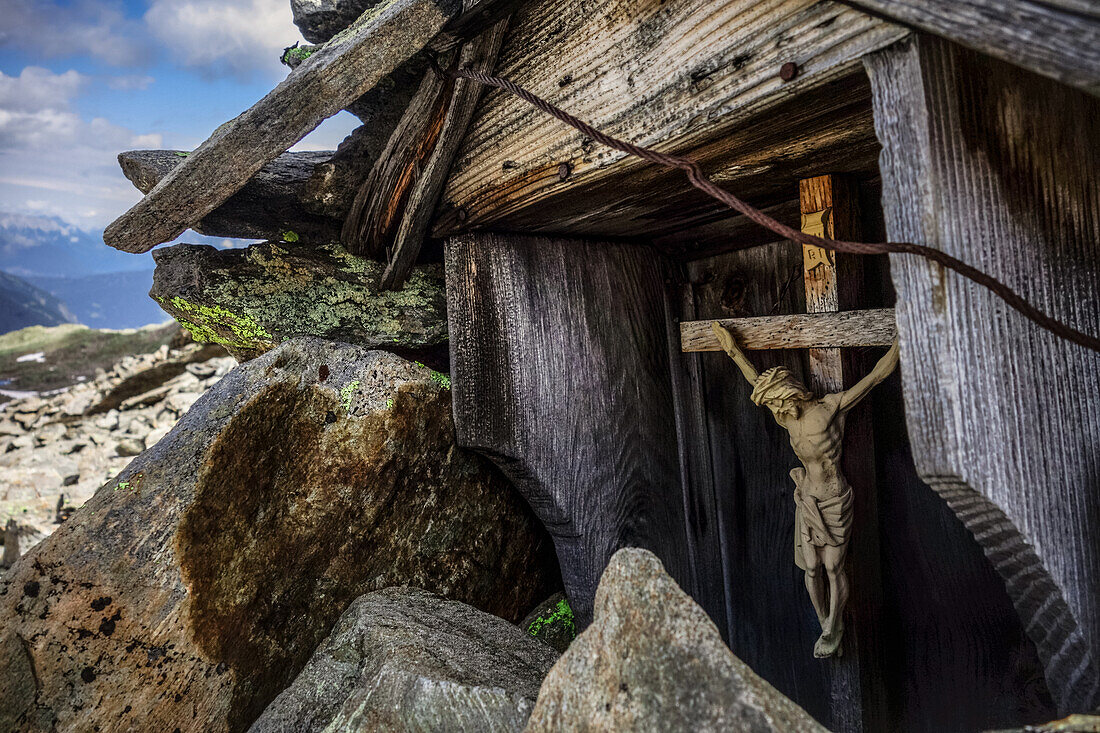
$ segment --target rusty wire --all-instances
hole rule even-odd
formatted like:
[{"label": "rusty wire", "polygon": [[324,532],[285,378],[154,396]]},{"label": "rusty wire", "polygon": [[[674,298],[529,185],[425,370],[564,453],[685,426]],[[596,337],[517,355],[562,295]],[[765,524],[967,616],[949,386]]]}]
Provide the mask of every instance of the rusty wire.
[{"label": "rusty wire", "polygon": [[445,77],[466,79],[497,88],[514,95],[606,146],[666,167],[682,170],[693,186],[780,236],[805,245],[817,246],[841,252],[865,255],[890,253],[917,255],[933,261],[988,289],[1029,320],[1059,337],[1100,353],[1100,338],[1081,331],[1043,312],[996,278],[942,251],[923,245],[905,242],[888,242],[872,243],[837,240],[805,233],[782,223],[718,186],[706,176],[696,162],[684,157],[663,153],[618,139],[602,132],[511,81],[468,68],[442,70],[432,59],[431,67],[435,73]]}]

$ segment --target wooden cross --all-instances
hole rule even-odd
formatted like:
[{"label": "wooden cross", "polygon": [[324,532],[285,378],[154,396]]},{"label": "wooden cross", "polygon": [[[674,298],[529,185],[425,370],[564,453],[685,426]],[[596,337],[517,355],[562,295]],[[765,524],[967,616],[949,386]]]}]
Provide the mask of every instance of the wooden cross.
[{"label": "wooden cross", "polygon": [[[851,386],[868,370],[855,355],[841,352],[846,347],[889,346],[897,336],[893,308],[856,310],[862,298],[862,270],[860,257],[803,245],[803,275],[808,313],[718,320],[720,324],[733,332],[742,348],[749,350],[809,348],[808,385],[818,394],[839,391]],[[852,587],[844,656],[831,661],[831,705],[834,728],[849,732],[880,727],[885,704],[879,665],[877,614],[881,596],[874,450],[869,409],[863,406],[850,414],[846,423],[843,468],[855,494],[855,530],[848,557]],[[860,232],[856,181],[837,175],[825,175],[799,181],[799,195],[802,231],[820,236],[858,240]],[[685,352],[722,351],[711,327],[712,320],[681,322],[681,350]]]}]

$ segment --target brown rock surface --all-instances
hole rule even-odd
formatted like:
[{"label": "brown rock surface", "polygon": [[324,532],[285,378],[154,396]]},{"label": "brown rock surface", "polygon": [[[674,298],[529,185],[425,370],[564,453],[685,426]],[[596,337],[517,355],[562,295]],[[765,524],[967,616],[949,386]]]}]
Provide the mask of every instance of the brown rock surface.
[{"label": "brown rock surface", "polygon": [[543,681],[527,733],[547,731],[697,731],[760,733],[827,733],[826,729],[732,654],[709,617],[668,575],[657,557],[646,550],[631,548],[616,551],[597,588],[593,623],[574,640]]},{"label": "brown rock surface", "polygon": [[385,352],[298,338],[233,371],[207,392],[156,446],[142,454],[0,580],[0,730],[242,730],[295,676],[349,602],[365,592],[403,583],[422,587],[514,621],[557,583],[549,540],[512,488],[481,459],[454,447],[449,391],[442,376]]}]

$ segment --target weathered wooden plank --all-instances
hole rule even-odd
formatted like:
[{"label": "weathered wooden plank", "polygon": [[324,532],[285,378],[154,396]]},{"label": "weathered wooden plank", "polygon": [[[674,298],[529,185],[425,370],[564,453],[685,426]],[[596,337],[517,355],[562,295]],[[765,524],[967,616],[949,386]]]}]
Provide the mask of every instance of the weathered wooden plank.
[{"label": "weathered wooden plank", "polygon": [[[748,350],[782,349],[839,348],[890,345],[896,336],[893,309],[870,309],[840,312],[749,317],[717,320],[720,324],[733,332],[740,346]],[[711,328],[712,321],[685,321],[680,324],[681,351],[688,352],[722,351]]]},{"label": "weathered wooden plank", "polygon": [[[828,174],[799,180],[799,195],[802,231],[818,235],[855,241],[860,240],[858,205],[858,193],[855,178]],[[852,307],[861,302],[862,264],[858,256],[835,253],[822,247],[803,245],[803,277],[806,294],[806,308],[809,313],[833,312]],[[836,392],[844,387],[844,371],[840,349],[835,347],[810,348],[810,388],[818,393]],[[842,294],[845,302],[842,308]]]},{"label": "weathered wooden plank", "polygon": [[417,174],[431,154],[443,126],[453,86],[437,75],[429,72],[424,76],[418,89],[367,176],[359,186],[342,228],[341,240],[351,253],[383,261],[387,259],[387,248],[400,224],[405,204]]},{"label": "weathered wooden plank", "polygon": [[[859,56],[904,36],[907,30],[835,3],[810,0],[647,0],[626,4],[613,0],[535,0],[517,11],[497,66],[500,73],[617,137],[694,157],[721,182],[753,197],[789,196],[788,182],[835,164],[836,169],[873,171],[876,148],[867,113],[865,79],[858,67]],[[729,211],[690,188],[680,173],[663,171],[598,146],[571,129],[503,93],[489,91],[468,133],[444,195],[452,210],[440,216],[436,236],[473,226],[625,236],[656,236]],[[788,61],[799,63],[800,74],[791,82],[781,81],[778,69]]]},{"label": "weathered wooden plank", "polygon": [[[484,89],[481,85],[466,79],[452,81],[453,86],[437,141],[422,169],[418,173],[410,191],[392,247],[392,254],[382,279],[382,287],[392,289],[401,287],[415,262],[428,232],[454,159]],[[476,38],[464,44],[458,56],[459,67],[492,73],[508,22],[502,20]]]},{"label": "weathered wooden plank", "polygon": [[[1100,356],[1038,330],[987,293],[922,260],[891,255],[891,276],[898,294],[896,313],[901,340],[907,423],[917,469],[971,531],[1000,575],[1045,668],[1045,679],[1061,711],[1090,709],[1100,703],[1100,544],[1095,541],[1095,522],[1100,513],[1100,466],[1094,451],[1100,443]],[[1100,143],[1091,125],[1100,115],[1100,100],[935,38],[921,37],[866,59],[875,92],[876,129],[882,142],[883,201],[889,238],[936,246],[993,274],[1046,311],[1084,331],[1100,330],[1100,193],[1094,174],[1100,166]]]},{"label": "weathered wooden plank", "polygon": [[845,3],[946,38],[999,59],[1095,94],[1100,94],[1100,12],[1096,3],[1043,0],[840,0]]},{"label": "weathered wooden plank", "polygon": [[[137,204],[108,227],[103,237],[107,244],[126,251],[143,252],[162,242],[172,240],[239,190],[260,169],[332,115],[369,90],[409,58],[424,48],[463,9],[461,0],[388,0],[365,12],[352,26],[334,37],[299,66],[281,84],[245,112],[220,128]],[[478,6],[492,3],[485,0]]]},{"label": "weathered wooden plank", "polygon": [[596,584],[612,553],[621,546],[642,546],[655,552],[676,580],[691,588],[669,373],[663,273],[659,256],[642,246],[485,234],[452,238],[445,247],[454,411],[459,444],[486,453],[513,481],[554,538],[568,596],[582,626],[590,621]]}]

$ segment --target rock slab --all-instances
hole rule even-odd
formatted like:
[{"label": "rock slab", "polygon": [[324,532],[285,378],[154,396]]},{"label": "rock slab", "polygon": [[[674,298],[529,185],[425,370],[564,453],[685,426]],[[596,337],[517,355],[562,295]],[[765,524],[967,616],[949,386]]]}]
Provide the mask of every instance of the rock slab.
[{"label": "rock slab", "polygon": [[220,343],[240,361],[256,357],[291,337],[308,335],[394,351],[418,358],[425,350],[447,342],[447,321],[444,280],[440,264],[417,267],[401,291],[380,290],[378,286],[385,265],[352,255],[337,244],[318,246],[270,241],[237,250],[218,250],[210,246],[182,244],[154,251],[156,266],[151,296],[199,341]]},{"label": "rock slab", "polygon": [[362,596],[352,604],[291,686],[277,697],[250,729],[250,733],[313,733],[321,731],[394,731],[505,732],[522,730],[532,710],[540,683],[557,658],[557,653],[504,620],[418,589],[391,588]]},{"label": "rock slab", "polygon": [[645,550],[629,548],[616,551],[597,588],[593,623],[569,647],[544,680],[527,731],[703,731],[759,733],[828,733],[812,717],[765,681],[731,653],[708,615],[671,579],[656,556]]},{"label": "rock slab", "polygon": [[386,352],[299,338],[233,370],[205,394],[159,443],[138,457],[0,579],[0,730],[244,730],[292,680],[350,602],[364,593],[403,583],[422,587],[513,621],[558,587],[551,543],[520,497],[489,464],[455,446],[449,392],[443,376]]}]

